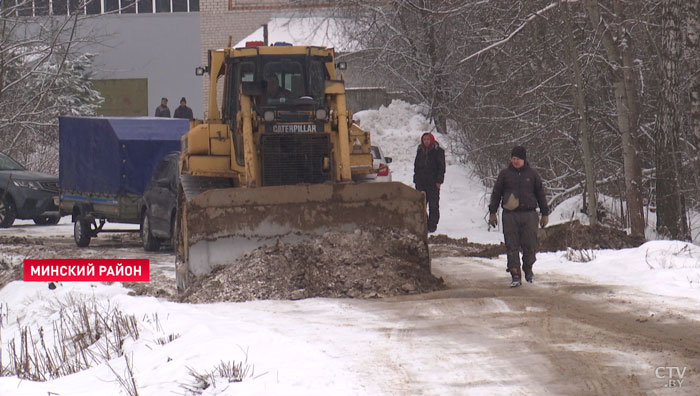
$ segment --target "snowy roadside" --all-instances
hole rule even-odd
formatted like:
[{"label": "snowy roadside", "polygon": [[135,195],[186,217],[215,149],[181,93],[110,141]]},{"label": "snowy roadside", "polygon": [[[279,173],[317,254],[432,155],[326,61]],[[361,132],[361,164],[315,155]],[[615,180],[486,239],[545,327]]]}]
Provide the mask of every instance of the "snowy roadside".
[{"label": "snowy roadside", "polygon": [[[622,351],[615,349],[627,334],[614,334],[618,327],[633,331],[645,331],[636,324],[659,326],[700,319],[697,307],[700,300],[700,247],[691,244],[671,241],[652,241],[634,249],[575,252],[540,253],[535,267],[536,283],[514,290],[508,289],[504,255],[491,260],[462,257],[437,257],[434,265],[454,288],[440,293],[385,299],[309,299],[297,301],[255,301],[243,303],[177,304],[159,298],[128,295],[130,290],[118,284],[67,283],[52,291],[42,283],[13,282],[0,290],[0,329],[3,365],[8,363],[6,343],[20,334],[19,322],[34,329],[50,329],[63,303],[83,296],[118,308],[137,319],[142,332],[139,339],[125,341],[124,352],[133,360],[140,396],[183,394],[182,384],[194,381],[187,369],[207,370],[223,362],[238,361],[255,367],[251,376],[239,383],[219,382],[219,387],[206,389],[201,395],[344,395],[469,394],[473,395],[570,394],[589,384],[618,385],[615,381],[638,377],[641,384],[625,384],[622,389],[658,391],[652,364],[691,366],[678,355],[657,355],[646,351],[665,347],[664,339],[654,340],[640,354],[634,345]],[[501,243],[501,230],[488,230],[485,220],[487,189],[448,153],[448,169],[441,199],[442,218],[437,232],[479,243]],[[393,179],[411,185],[413,160],[420,135],[430,127],[414,106],[397,101],[387,108],[355,114],[392,161]],[[29,396],[50,392],[77,396],[125,394],[107,364],[100,364],[88,370],[43,383],[0,376],[0,395]],[[605,333],[615,342],[600,345],[598,332],[586,339],[576,338],[591,331],[590,325],[570,327],[571,317],[557,317],[556,303],[566,297],[578,308],[589,306],[626,314]],[[151,257],[166,277],[173,275],[171,252],[146,256],[135,234],[106,236],[80,254],[102,258],[106,253],[131,257]],[[67,216],[57,226],[39,227],[21,220],[15,227],[0,230],[0,238],[44,238],[72,252],[72,226]],[[50,257],[56,253],[49,243],[19,248],[12,244],[0,246],[0,258],[17,263],[23,257]],[[577,202],[570,201],[552,214],[553,223],[570,219]],[[116,356],[109,363],[117,373],[125,373],[125,358]],[[683,394],[698,394],[700,381],[694,376]],[[592,310],[586,313],[602,325],[613,318]],[[564,334],[537,333],[546,324]],[[448,147],[448,136],[436,136],[438,141]],[[521,341],[536,331],[530,344]],[[563,360],[573,350],[575,358]],[[642,306],[642,311],[627,312]]]}]

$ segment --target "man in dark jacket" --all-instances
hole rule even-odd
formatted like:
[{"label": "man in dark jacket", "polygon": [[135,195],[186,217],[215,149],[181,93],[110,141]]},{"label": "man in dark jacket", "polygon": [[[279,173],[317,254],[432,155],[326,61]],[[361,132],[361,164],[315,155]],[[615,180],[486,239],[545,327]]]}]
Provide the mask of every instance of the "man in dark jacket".
[{"label": "man in dark jacket", "polygon": [[435,140],[434,136],[431,133],[427,132],[421,136],[421,143],[418,147],[416,157],[414,163],[414,173],[413,180],[416,189],[425,193],[429,211],[428,222],[428,232],[435,232],[439,221],[439,199],[440,187],[444,180],[445,166],[445,156],[444,151]]},{"label": "man in dark jacket", "polygon": [[522,249],[522,269],[528,282],[533,282],[532,266],[536,260],[538,215],[535,211],[538,205],[542,216],[539,220],[540,226],[544,228],[548,222],[549,210],[541,177],[526,161],[526,149],[521,146],[517,146],[512,149],[511,156],[511,164],[500,172],[494,186],[489,205],[489,225],[494,227],[498,224],[497,214],[499,203],[503,208],[502,220],[504,237],[507,253],[507,270],[512,276],[511,287],[521,286],[520,253]]},{"label": "man in dark jacket", "polygon": [[170,118],[171,114],[170,115],[170,110],[167,105],[168,101],[168,99],[164,97],[161,100],[161,105],[156,108],[155,113],[155,117],[165,117]]},{"label": "man in dark jacket", "polygon": [[173,118],[177,118],[188,119],[192,120],[193,118],[193,113],[191,109],[186,104],[186,98],[182,97],[180,101],[180,105],[178,106],[174,112]]}]

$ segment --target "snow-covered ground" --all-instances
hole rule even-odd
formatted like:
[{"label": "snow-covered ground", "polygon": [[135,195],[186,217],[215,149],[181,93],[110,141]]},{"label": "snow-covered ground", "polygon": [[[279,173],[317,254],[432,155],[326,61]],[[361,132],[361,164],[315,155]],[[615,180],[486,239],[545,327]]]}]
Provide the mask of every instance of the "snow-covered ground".
[{"label": "snow-covered ground", "polygon": [[[65,283],[55,290],[49,290],[44,283],[13,282],[0,290],[0,339],[2,347],[2,365],[8,362],[7,341],[19,338],[19,324],[30,327],[35,334],[41,326],[48,335],[53,322],[72,300],[91,299],[135,316],[141,330],[140,339],[128,341],[123,347],[133,364],[139,396],[186,394],[182,385],[194,382],[189,369],[202,373],[225,361],[248,362],[252,374],[241,382],[229,383],[221,379],[201,395],[397,395],[416,394],[435,395],[458,394],[483,395],[542,394],[568,394],[542,390],[531,383],[505,383],[494,379],[494,373],[512,373],[512,363],[493,358],[494,339],[486,342],[483,334],[472,339],[468,336],[476,327],[478,316],[506,313],[511,309],[501,300],[488,297],[466,310],[444,310],[450,298],[436,306],[424,302],[397,302],[417,318],[440,319],[441,315],[470,317],[457,329],[464,333],[460,343],[448,347],[455,353],[439,357],[436,351],[445,347],[429,336],[417,344],[399,342],[409,331],[403,320],[392,315],[390,301],[313,299],[296,301],[261,301],[197,305],[179,304],[150,297],[129,296],[127,289],[118,284]],[[651,241],[636,249],[591,251],[592,262],[567,261],[565,252],[540,254],[534,268],[539,284],[522,286],[522,292],[555,286],[546,279],[566,277],[578,282],[621,287],[635,292],[638,299],[662,300],[680,313],[694,311],[700,302],[700,246],[678,241]],[[485,220],[488,189],[448,152],[448,168],[441,194],[441,219],[437,232],[454,237],[467,237],[471,242],[500,243],[503,235],[497,230],[489,230]],[[432,129],[417,107],[400,101],[384,109],[355,113],[363,128],[371,130],[373,142],[381,145],[386,155],[392,157],[393,179],[411,185],[413,160],[421,133]],[[114,372],[125,377],[124,357],[100,364],[86,371],[44,382],[34,382],[13,377],[0,377],[0,395],[25,396],[35,395],[108,396],[126,395]],[[506,290],[505,256],[494,259],[447,258],[439,265],[457,271],[478,266],[488,269],[481,275],[501,282]],[[70,234],[72,230],[66,218],[56,227],[18,227],[0,230],[0,235],[36,234],[47,228]],[[575,211],[575,200],[560,205],[551,216],[553,222],[568,220]],[[448,149],[449,137],[436,134],[437,141]],[[635,357],[618,357],[633,366]],[[537,309],[527,309],[519,314],[530,315]],[[169,336],[174,340],[164,343],[158,341]],[[412,387],[403,387],[410,380]]]},{"label": "snow-covered ground", "polygon": [[[504,238],[500,229],[489,229],[487,222],[487,207],[491,192],[473,175],[468,166],[458,163],[455,155],[449,151],[450,144],[449,137],[438,134],[421,113],[421,107],[396,100],[389,107],[378,110],[364,111],[354,114],[362,127],[372,131],[372,143],[382,146],[385,156],[392,157],[391,167],[393,180],[412,185],[413,163],[421,134],[431,131],[446,151],[447,172],[441,190],[440,208],[441,219],[436,233],[456,238],[466,237],[470,242],[483,243],[502,243]],[[632,285],[658,295],[700,297],[700,240],[699,229],[694,229],[695,244],[676,241],[655,241],[649,242],[636,249],[627,249],[620,251],[596,251],[592,253],[596,258],[593,262],[570,262],[564,258],[566,252],[539,254],[536,266],[539,271],[554,271],[604,283]],[[587,217],[579,212],[582,205],[580,195],[562,202],[550,214],[550,226],[576,219],[588,225]],[[603,204],[610,213],[616,213],[620,204],[607,197],[603,197]],[[648,213],[647,238],[654,238],[655,214]],[[510,159],[503,158],[504,168]],[[692,213],[692,219],[696,218],[698,214]]]}]

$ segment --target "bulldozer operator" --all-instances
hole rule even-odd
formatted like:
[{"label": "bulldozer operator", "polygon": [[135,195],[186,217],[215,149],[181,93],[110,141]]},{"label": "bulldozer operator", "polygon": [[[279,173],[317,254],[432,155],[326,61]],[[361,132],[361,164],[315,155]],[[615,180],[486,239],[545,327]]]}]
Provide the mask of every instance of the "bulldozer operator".
[{"label": "bulldozer operator", "polygon": [[284,102],[288,97],[291,93],[291,91],[285,88],[280,86],[278,78],[276,74],[270,74],[265,77],[266,85],[266,90],[265,90],[267,101],[271,99],[279,100],[280,102]]}]

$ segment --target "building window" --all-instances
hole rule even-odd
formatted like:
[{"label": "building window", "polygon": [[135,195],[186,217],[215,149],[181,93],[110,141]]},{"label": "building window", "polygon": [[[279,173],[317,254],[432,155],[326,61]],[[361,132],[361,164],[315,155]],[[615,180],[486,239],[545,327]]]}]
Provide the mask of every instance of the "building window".
[{"label": "building window", "polygon": [[[118,13],[123,14],[146,13],[195,12],[199,12],[199,0],[16,0],[16,12],[18,16],[29,16],[66,15],[79,15],[83,14],[94,15],[110,13],[113,14]],[[3,0],[0,0],[1,6]]]},{"label": "building window", "polygon": [[136,13],[136,4],[135,0],[121,0],[121,11],[119,11],[123,14],[131,14]]},{"label": "building window", "polygon": [[35,0],[34,3],[34,12],[36,16],[44,16],[49,15],[49,1],[47,0]]},{"label": "building window", "polygon": [[157,13],[162,13],[169,12],[171,11],[170,6],[170,0],[155,0],[156,10]]},{"label": "building window", "polygon": [[173,12],[187,12],[187,8],[188,4],[187,0],[172,0]]},{"label": "building window", "polygon": [[102,10],[101,9],[101,0],[90,0],[86,2],[86,12],[87,14],[92,15],[100,14]]},{"label": "building window", "polygon": [[19,16],[32,16],[33,9],[33,5],[31,0],[21,1],[23,0],[18,0],[17,5],[17,11]]},{"label": "building window", "polygon": [[55,1],[52,1],[52,15],[66,15],[67,13],[67,0],[59,0]]},{"label": "building window", "polygon": [[152,13],[153,11],[153,4],[152,0],[137,0],[138,4],[138,13]]},{"label": "building window", "polygon": [[103,0],[104,2],[104,13],[115,13],[119,8],[119,0]]},{"label": "building window", "polygon": [[[76,14],[80,15],[85,13],[84,8],[83,2],[80,0],[69,0],[69,10],[71,15],[76,15]],[[37,0],[35,0],[36,3]]]}]

